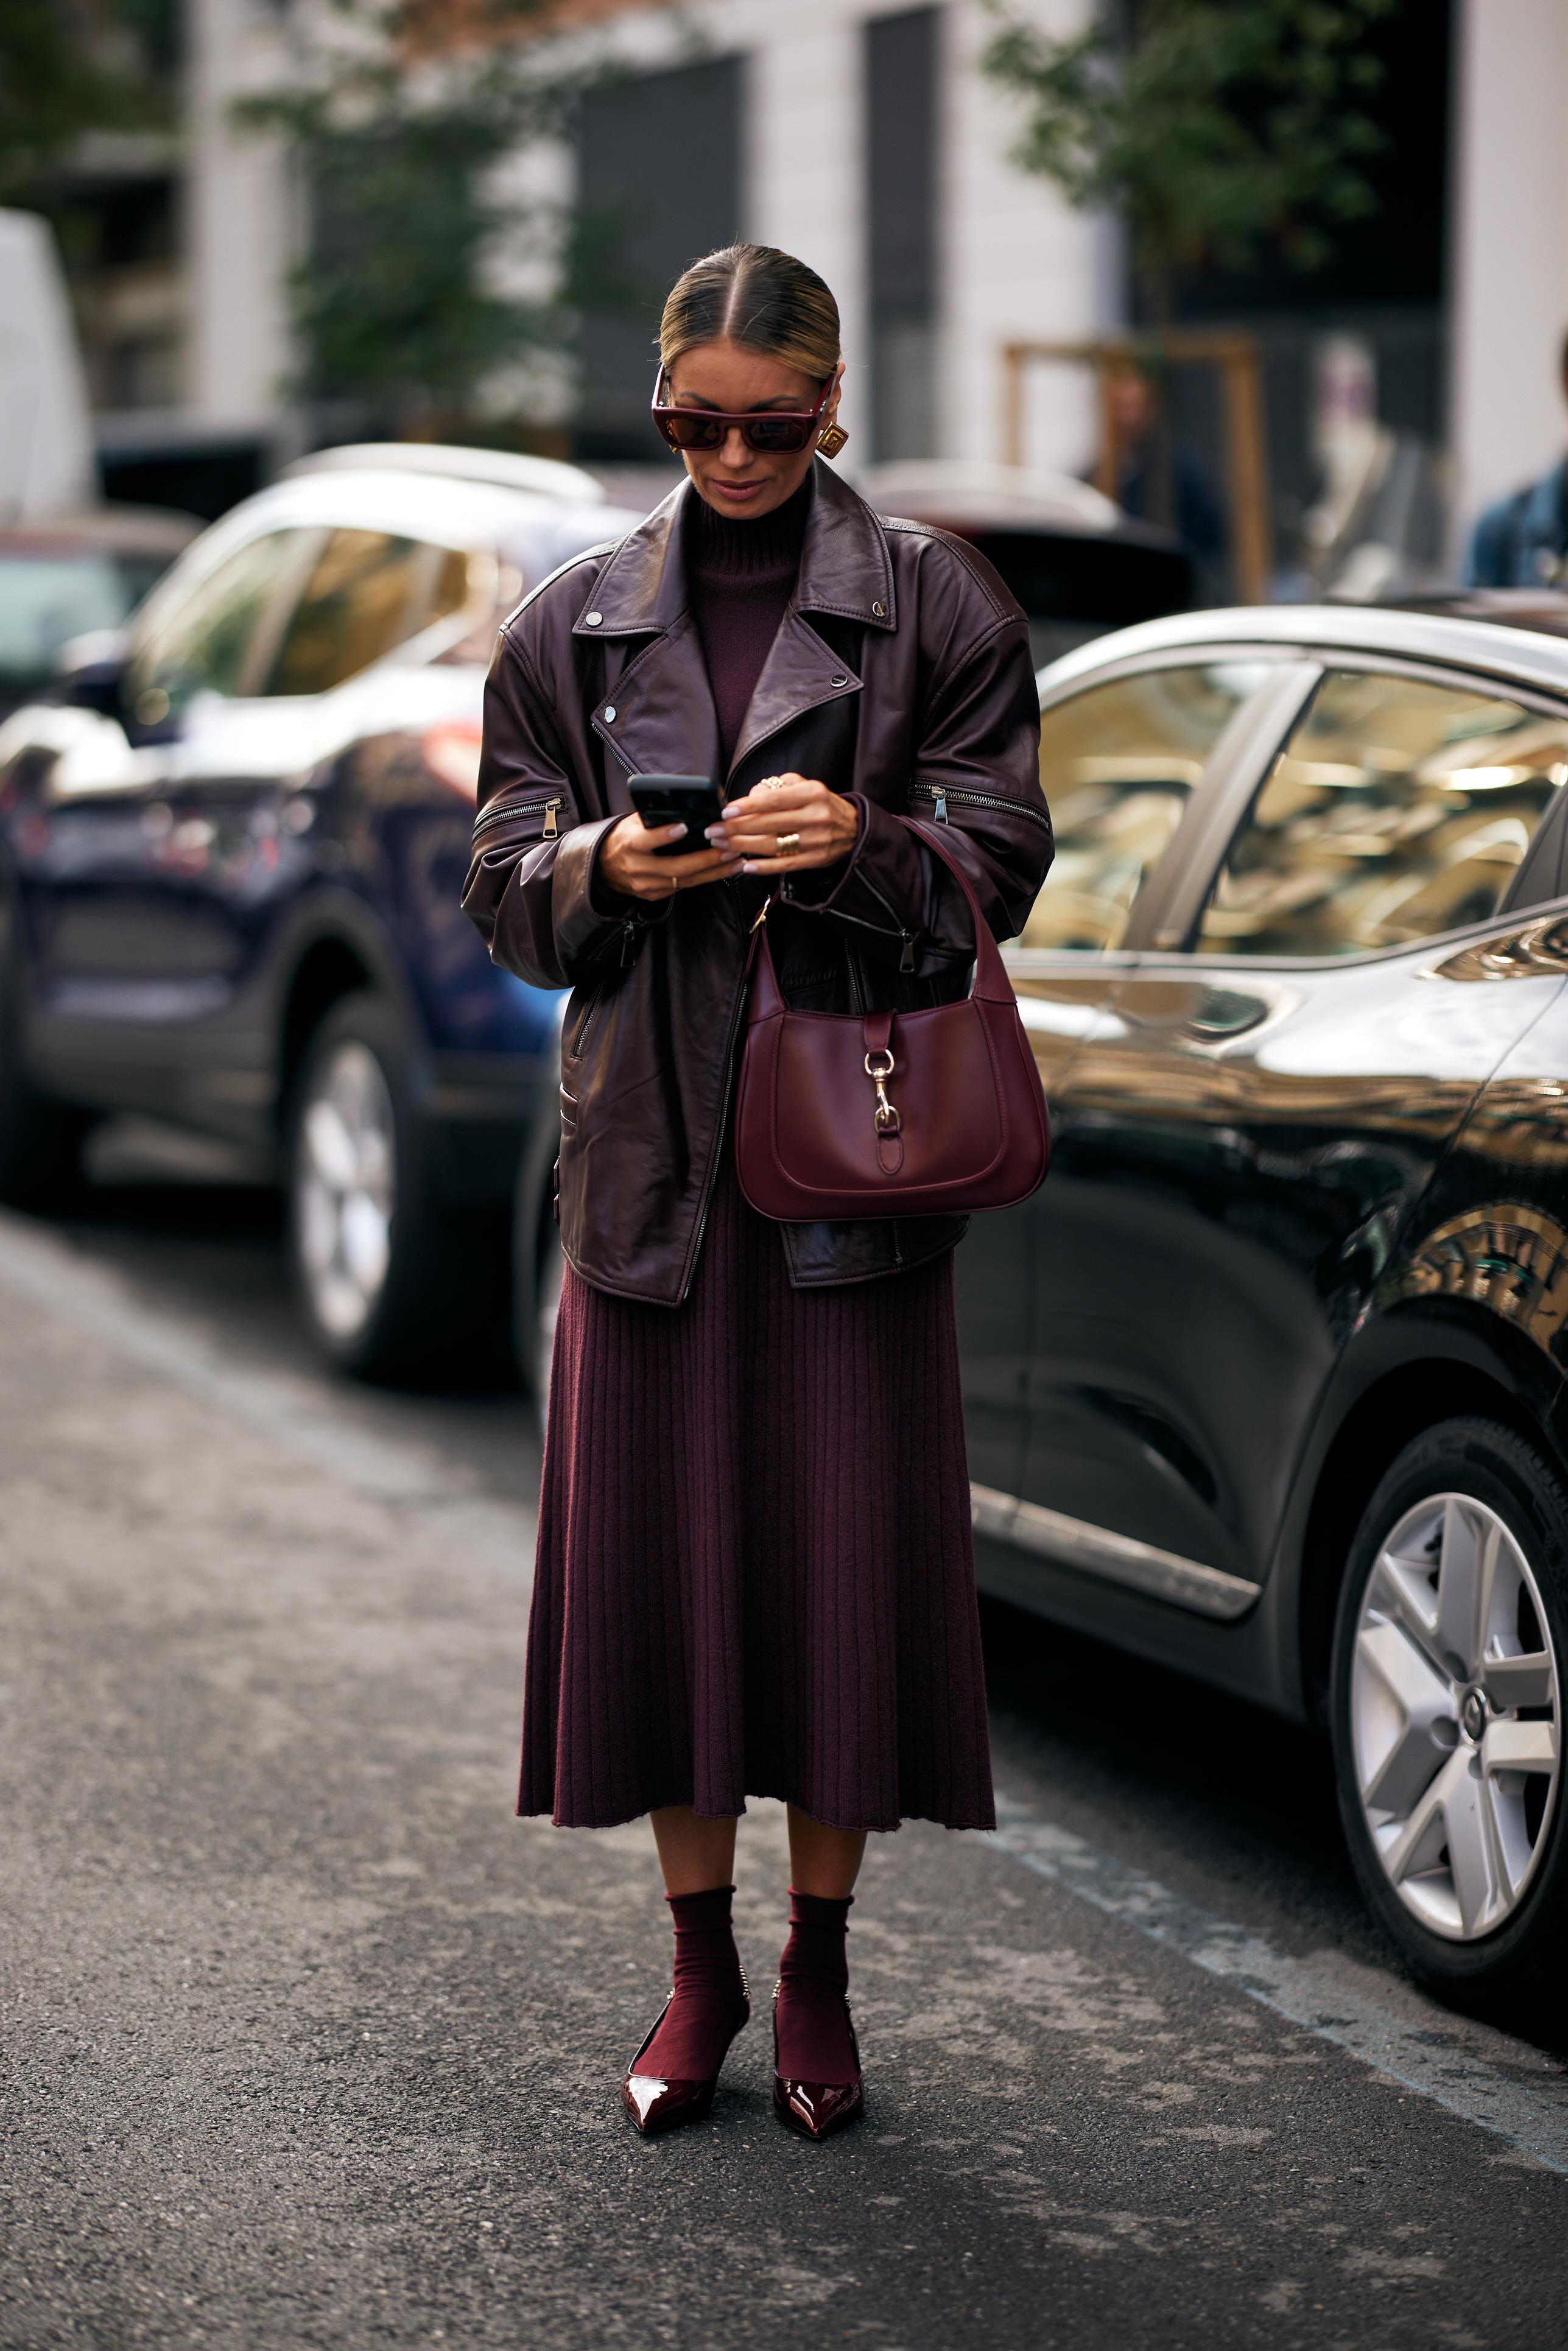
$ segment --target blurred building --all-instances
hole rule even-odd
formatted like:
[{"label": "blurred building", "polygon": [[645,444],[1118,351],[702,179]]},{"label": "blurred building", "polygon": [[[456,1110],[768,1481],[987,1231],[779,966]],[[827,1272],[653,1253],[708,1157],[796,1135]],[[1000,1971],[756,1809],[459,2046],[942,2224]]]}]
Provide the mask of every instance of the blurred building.
[{"label": "blurred building", "polygon": [[[528,165],[538,185],[578,196],[620,235],[643,315],[608,310],[585,321],[580,400],[539,392],[535,424],[559,426],[581,457],[618,463],[655,455],[645,421],[656,293],[696,251],[739,235],[788,245],[820,268],[840,296],[851,365],[844,414],[862,458],[1003,454],[1003,348],[1009,340],[1092,338],[1131,321],[1118,238],[1012,166],[1013,104],[977,70],[996,17],[977,0],[909,8],[851,0],[708,0],[685,12],[596,0],[591,33],[634,71],[589,95],[573,143]],[[1337,528],[1333,497],[1354,504],[1356,470],[1381,429],[1385,486],[1448,483],[1458,516],[1550,461],[1566,439],[1554,350],[1568,319],[1568,154],[1559,130],[1568,106],[1568,5],[1548,0],[1408,0],[1385,29],[1381,214],[1344,237],[1337,261],[1315,277],[1196,277],[1181,290],[1183,320],[1246,327],[1264,349],[1276,538]],[[287,78],[302,0],[190,0],[183,154],[146,159],[134,251],[89,294],[102,349],[92,366],[115,489],[163,496],[159,453],[197,452],[212,505],[323,425],[290,408],[286,277],[305,226],[298,191],[277,142],[235,127],[235,100]],[[1093,405],[1084,372],[1052,365],[1030,371],[1021,442],[1029,463],[1082,471],[1093,456]],[[1183,434],[1221,472],[1218,401],[1196,377],[1180,391]],[[1058,33],[1081,23],[1087,0],[1025,0],[1027,12]],[[1416,453],[1401,476],[1389,450]]]},{"label": "blurred building", "polygon": [[[741,235],[788,245],[821,270],[840,297],[852,366],[845,417],[864,454],[921,455],[958,449],[995,455],[1000,428],[1000,346],[1026,333],[1090,334],[1121,310],[1113,241],[1007,162],[1013,119],[1007,100],[980,78],[975,60],[995,21],[976,3],[877,12],[858,0],[800,0],[786,10],[758,0],[719,0],[699,11],[705,54],[692,58],[692,17],[642,5],[595,16],[597,38],[637,68],[634,78],[588,96],[573,152],[559,158],[559,190],[577,192],[604,224],[623,221],[628,274],[661,289],[695,253]],[[241,434],[276,427],[288,358],[284,279],[300,218],[277,148],[233,127],[234,102],[287,72],[289,14],[266,0],[193,0],[186,236],[185,413],[207,433]],[[649,320],[609,312],[586,321],[583,400],[570,422],[579,454],[620,461],[651,456]],[[1088,393],[1077,385],[1040,405],[1038,462],[1082,463],[1087,454]],[[1042,18],[1065,30],[1081,18],[1080,0],[1040,0]]]}]

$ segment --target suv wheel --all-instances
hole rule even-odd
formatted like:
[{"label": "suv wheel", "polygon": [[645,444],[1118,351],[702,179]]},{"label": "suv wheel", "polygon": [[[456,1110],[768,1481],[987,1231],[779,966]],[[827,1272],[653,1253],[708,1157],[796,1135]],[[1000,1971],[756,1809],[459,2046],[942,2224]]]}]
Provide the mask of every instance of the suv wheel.
[{"label": "suv wheel", "polygon": [[366,1377],[444,1384],[455,1378],[487,1384],[504,1363],[506,1312],[505,1232],[492,1217],[459,1215],[441,1200],[433,1168],[434,1136],[418,1111],[413,1073],[414,1051],[402,1023],[385,1001],[367,994],[347,998],[329,1013],[309,1042],[292,1099],[289,1124],[289,1238],[295,1283],[306,1319],[322,1352],[343,1369]]},{"label": "suv wheel", "polygon": [[1341,1813],[1364,1894],[1416,1975],[1449,1999],[1481,2007],[1531,1994],[1559,1970],[1568,1923],[1568,1845],[1560,1786],[1564,1659],[1568,1659],[1568,1488],[1540,1450],[1502,1425],[1468,1417],[1441,1424],[1407,1446],[1382,1481],[1360,1523],[1341,1597],[1334,1641],[1332,1722]]}]

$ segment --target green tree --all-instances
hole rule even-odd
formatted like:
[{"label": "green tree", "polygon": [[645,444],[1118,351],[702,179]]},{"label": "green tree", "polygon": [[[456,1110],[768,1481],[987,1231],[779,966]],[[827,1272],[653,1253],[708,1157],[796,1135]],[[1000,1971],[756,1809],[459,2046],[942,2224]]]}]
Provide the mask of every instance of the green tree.
[{"label": "green tree", "polygon": [[1074,205],[1118,216],[1129,235],[1130,258],[1147,315],[1157,325],[1170,320],[1177,271],[1207,263],[1242,269],[1270,249],[1297,268],[1318,267],[1333,251],[1333,231],[1375,211],[1376,198],[1361,165],[1383,144],[1382,133],[1360,104],[1380,82],[1382,65],[1365,47],[1366,33],[1398,0],[1125,0],[1075,37],[1056,40],[1017,20],[1007,23],[985,53],[985,70],[1028,102],[1028,120],[1014,157],[1024,169],[1055,181]]},{"label": "green tree", "polygon": [[142,131],[162,127],[169,115],[170,79],[178,55],[177,0],[5,0],[0,6],[0,203],[47,206],[74,145],[84,134],[98,130]]},{"label": "green tree", "polygon": [[[291,276],[292,317],[301,357],[297,389],[308,397],[348,400],[411,431],[434,431],[461,418],[468,430],[487,379],[520,359],[570,350],[578,303],[605,294],[586,221],[507,193],[503,171],[534,141],[559,134],[591,69],[552,63],[536,40],[549,0],[339,0],[330,37],[297,55],[295,85],[244,104],[243,119],[284,131],[308,214],[305,245]],[[497,264],[549,256],[558,290],[547,299],[509,290]]]}]

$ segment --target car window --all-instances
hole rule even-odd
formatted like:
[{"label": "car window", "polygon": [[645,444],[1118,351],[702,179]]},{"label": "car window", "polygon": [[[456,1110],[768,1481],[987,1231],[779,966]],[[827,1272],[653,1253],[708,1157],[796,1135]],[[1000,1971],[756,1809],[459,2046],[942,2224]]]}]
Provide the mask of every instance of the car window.
[{"label": "car window", "polygon": [[1051,810],[1057,846],[1052,868],[1019,942],[1027,948],[1113,948],[1122,944],[1138,892],[1167,845],[1224,728],[1268,673],[1266,663],[1239,661],[1155,669],[1092,687],[1051,707],[1041,716],[1040,779]]},{"label": "car window", "polygon": [[8,549],[0,551],[0,694],[9,698],[47,684],[53,674],[55,657],[71,638],[89,631],[120,626],[167,564],[168,559],[97,549]]},{"label": "car window", "polygon": [[342,528],[331,532],[288,623],[265,689],[269,695],[308,695],[323,692],[352,677],[397,647],[431,621],[460,607],[466,595],[466,559],[412,538],[368,530]]},{"label": "car window", "polygon": [[1198,946],[1207,952],[1322,957],[1398,946],[1485,919],[1498,908],[1547,802],[1568,775],[1568,724],[1487,692],[1345,670],[1327,673],[1264,784],[1222,870],[1202,925]]},{"label": "car window", "polygon": [[297,528],[267,533],[236,549],[166,611],[157,614],[139,646],[127,675],[131,705],[143,723],[154,724],[203,692],[231,697],[251,689],[252,658],[264,623],[282,587],[303,555],[307,534]]}]

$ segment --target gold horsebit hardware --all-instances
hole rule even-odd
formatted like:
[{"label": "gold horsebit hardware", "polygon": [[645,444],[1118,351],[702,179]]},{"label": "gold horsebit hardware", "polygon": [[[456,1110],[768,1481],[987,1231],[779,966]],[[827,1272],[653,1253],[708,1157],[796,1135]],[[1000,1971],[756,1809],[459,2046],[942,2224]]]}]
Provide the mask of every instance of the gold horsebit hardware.
[{"label": "gold horsebit hardware", "polygon": [[877,1099],[873,1113],[873,1126],[878,1136],[900,1134],[902,1126],[901,1115],[887,1095],[886,1085],[895,1068],[894,1058],[890,1049],[884,1049],[877,1057],[878,1066],[874,1066],[872,1052],[864,1055],[864,1069],[874,1083]]}]

